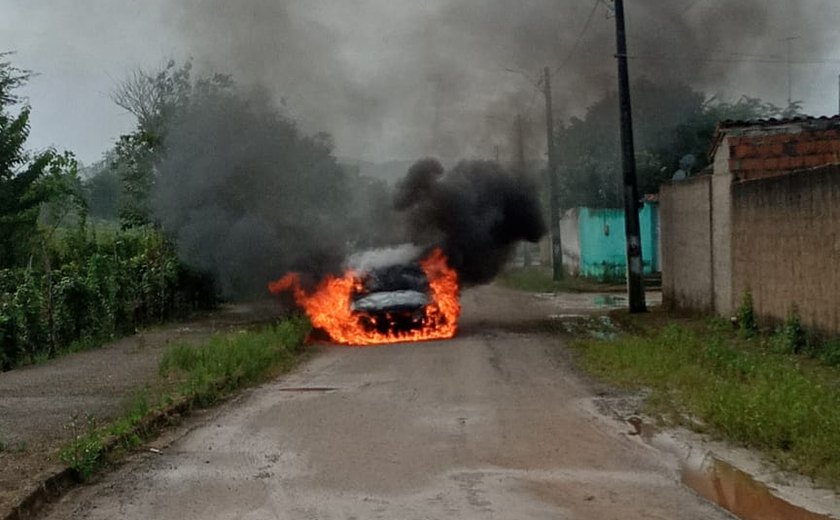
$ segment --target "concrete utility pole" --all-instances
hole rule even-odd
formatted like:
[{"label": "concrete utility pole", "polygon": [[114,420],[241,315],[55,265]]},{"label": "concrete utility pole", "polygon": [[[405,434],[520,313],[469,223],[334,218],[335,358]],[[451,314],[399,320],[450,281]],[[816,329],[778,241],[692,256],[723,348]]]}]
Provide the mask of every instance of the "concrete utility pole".
[{"label": "concrete utility pole", "polygon": [[617,52],[621,130],[626,239],[627,261],[627,278],[629,309],[631,313],[640,313],[646,311],[639,215],[639,199],[636,174],[636,167],[634,146],[628,64],[623,0],[614,0],[617,38]]},{"label": "concrete utility pole", "polygon": [[556,154],[554,138],[554,127],[551,82],[551,72],[549,67],[545,67],[543,82],[546,110],[546,123],[549,183],[549,205],[551,245],[553,276],[554,281],[563,280],[564,272],[562,261],[562,246],[560,232],[560,219],[558,199],[559,193],[557,174]]},{"label": "concrete utility pole", "polygon": [[[525,156],[525,148],[524,137],[523,118],[521,114],[516,117],[515,130],[516,155],[515,162],[518,175],[525,177],[527,174],[527,166]],[[524,241],[521,245],[522,250],[523,262],[524,267],[530,267],[532,261],[531,258],[530,244]]]}]

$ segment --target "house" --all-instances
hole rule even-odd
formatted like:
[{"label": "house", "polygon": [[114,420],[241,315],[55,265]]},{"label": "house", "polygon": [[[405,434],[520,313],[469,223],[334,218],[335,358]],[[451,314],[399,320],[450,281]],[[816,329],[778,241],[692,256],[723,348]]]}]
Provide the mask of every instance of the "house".
[{"label": "house", "polygon": [[[626,243],[624,209],[612,209],[573,208],[565,212],[561,221],[561,238],[563,253],[563,266],[569,274],[607,281],[623,280],[626,275]],[[658,201],[656,197],[647,197],[640,213],[644,274],[652,274],[659,271],[658,250]]]},{"label": "house", "polygon": [[664,184],[660,192],[660,207],[663,285],[663,302],[669,306],[714,312],[724,316],[733,315],[747,290],[752,294],[756,313],[768,321],[781,321],[795,308],[805,324],[816,330],[840,334],[840,226],[840,119],[833,117],[751,121],[729,121],[719,124],[710,157],[713,166],[711,174]]}]

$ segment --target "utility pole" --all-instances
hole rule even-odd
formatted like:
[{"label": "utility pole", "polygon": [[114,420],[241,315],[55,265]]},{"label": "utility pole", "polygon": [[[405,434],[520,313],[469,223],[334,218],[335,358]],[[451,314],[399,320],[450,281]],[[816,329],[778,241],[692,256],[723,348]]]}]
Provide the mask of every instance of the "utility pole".
[{"label": "utility pole", "polygon": [[793,36],[783,39],[787,44],[787,64],[788,86],[788,109],[790,109],[793,101],[792,90],[793,77],[792,70],[792,42],[800,38],[797,36]]},{"label": "utility pole", "polygon": [[633,133],[626,36],[623,0],[614,0],[616,25],[619,92],[621,131],[623,176],[625,211],[625,221],[627,264],[627,280],[629,307],[630,313],[640,313],[646,311],[639,215],[639,203]]},{"label": "utility pole", "polygon": [[551,250],[554,281],[563,280],[564,272],[562,261],[562,246],[560,232],[558,197],[559,193],[557,174],[556,154],[554,138],[554,126],[551,81],[551,72],[549,67],[545,67],[543,82],[546,110],[546,123],[549,183],[549,213],[551,222],[549,227],[551,238]]},{"label": "utility pole", "polygon": [[520,175],[525,175],[526,167],[524,135],[523,118],[521,114],[519,114],[516,119],[515,128],[516,156],[516,164],[519,171]]},{"label": "utility pole", "polygon": [[[522,177],[527,176],[527,166],[525,156],[525,148],[524,137],[523,118],[521,114],[516,117],[515,130],[516,155],[515,162],[518,175]],[[531,266],[531,258],[530,243],[523,241],[521,245],[523,261],[523,266],[527,268]]]}]

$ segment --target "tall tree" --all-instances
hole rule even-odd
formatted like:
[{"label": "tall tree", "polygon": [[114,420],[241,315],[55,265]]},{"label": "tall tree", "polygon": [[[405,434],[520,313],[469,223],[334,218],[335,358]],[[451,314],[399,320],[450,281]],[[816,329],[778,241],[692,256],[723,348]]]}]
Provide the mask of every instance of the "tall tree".
[{"label": "tall tree", "polygon": [[[75,175],[75,161],[71,154],[59,154],[52,150],[32,154],[24,148],[29,134],[29,120],[31,108],[14,92],[32,76],[31,72],[14,67],[8,59],[10,53],[0,53],[0,269],[24,264],[30,259],[38,244],[38,219],[44,203],[72,190],[73,181],[68,181],[65,174]],[[14,113],[15,106],[20,106],[18,111]]]},{"label": "tall tree", "polygon": [[130,74],[112,93],[112,100],[119,106],[135,116],[137,120],[137,127],[133,132],[120,136],[114,151],[113,169],[118,173],[122,184],[122,191],[119,202],[120,219],[123,227],[133,227],[151,224],[153,220],[149,201],[157,179],[157,170],[165,152],[166,135],[174,120],[186,111],[193,97],[198,93],[204,93],[232,88],[233,82],[229,76],[218,74],[193,80],[191,61],[179,66],[171,59],[165,66],[153,71],[137,70]]}]

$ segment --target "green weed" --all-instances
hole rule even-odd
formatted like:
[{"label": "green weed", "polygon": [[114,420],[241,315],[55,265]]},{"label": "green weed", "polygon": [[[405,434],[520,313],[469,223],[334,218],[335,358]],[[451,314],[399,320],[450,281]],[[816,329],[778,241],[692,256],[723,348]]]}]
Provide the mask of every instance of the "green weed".
[{"label": "green weed", "polygon": [[816,357],[826,364],[831,366],[840,367],[840,339],[833,339],[822,344],[816,352]]},{"label": "green weed", "polygon": [[163,356],[159,369],[162,376],[181,381],[180,391],[183,395],[198,399],[201,404],[209,404],[231,390],[257,382],[270,375],[289,368],[298,356],[305,337],[309,330],[308,321],[300,318],[287,320],[258,331],[226,334],[212,338],[207,344],[200,346],[177,344],[171,347]]},{"label": "green weed", "polygon": [[173,345],[164,355],[159,366],[160,374],[175,383],[154,399],[148,388],[138,391],[127,401],[121,416],[107,425],[99,427],[90,415],[82,420],[77,416],[69,423],[73,439],[60,453],[60,459],[75,471],[80,480],[86,480],[103,464],[111,448],[128,450],[140,445],[152,432],[146,431],[143,422],[151,413],[169,406],[182,397],[199,406],[206,406],[239,388],[261,382],[273,375],[292,367],[302,354],[304,340],[309,330],[309,322],[301,318],[293,318],[259,330],[238,332],[214,337],[207,344],[194,346],[183,344]]},{"label": "green weed", "polygon": [[737,313],[739,329],[743,337],[748,338],[755,336],[758,331],[758,327],[754,309],[754,304],[752,295],[750,290],[746,290],[742,296],[742,301]]},{"label": "green weed", "polygon": [[776,329],[775,333],[768,339],[768,344],[773,351],[784,354],[800,354],[807,345],[806,336],[801,324],[801,319],[797,309],[794,305],[789,312],[785,323]]},{"label": "green weed", "polygon": [[553,280],[552,268],[540,267],[529,267],[527,268],[516,268],[508,269],[497,278],[497,282],[501,285],[508,288],[530,292],[546,293],[557,292],[592,292],[605,290],[609,286],[600,282],[583,278],[566,275],[563,280],[557,281]]},{"label": "green weed", "polygon": [[72,430],[73,441],[60,452],[60,459],[74,470],[78,478],[83,481],[88,479],[100,465],[103,449],[103,434],[97,429],[95,417],[87,414],[83,419],[76,414],[67,427]]},{"label": "green weed", "polygon": [[[840,370],[817,365],[789,352],[763,348],[761,338],[745,340],[720,326],[697,331],[672,325],[651,334],[623,336],[614,341],[582,341],[578,343],[585,367],[605,379],[626,387],[646,387],[651,389],[650,411],[679,424],[685,416],[699,418],[707,432],[736,443],[764,451],[783,467],[835,485],[840,485],[840,394]],[[797,320],[790,319],[782,335],[787,346],[798,345]]]}]

